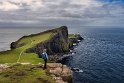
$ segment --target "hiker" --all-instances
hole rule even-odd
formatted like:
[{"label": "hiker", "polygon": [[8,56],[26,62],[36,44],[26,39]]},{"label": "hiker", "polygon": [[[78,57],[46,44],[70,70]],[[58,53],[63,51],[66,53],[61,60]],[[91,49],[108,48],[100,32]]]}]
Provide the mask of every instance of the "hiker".
[{"label": "hiker", "polygon": [[48,50],[44,49],[42,54],[41,55],[44,60],[44,69],[48,68],[45,66],[47,66],[47,62],[48,58],[47,51]]}]

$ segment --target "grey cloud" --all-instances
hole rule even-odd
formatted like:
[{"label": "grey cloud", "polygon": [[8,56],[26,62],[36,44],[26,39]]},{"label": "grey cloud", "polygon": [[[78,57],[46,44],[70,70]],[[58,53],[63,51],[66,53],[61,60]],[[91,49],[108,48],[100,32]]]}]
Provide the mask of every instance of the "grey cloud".
[{"label": "grey cloud", "polygon": [[[113,21],[115,22],[116,25],[123,25],[124,19],[122,19],[120,18],[124,16],[124,6],[120,4],[114,3],[108,4],[94,0],[87,0],[90,1],[86,4],[74,3],[70,3],[77,0],[43,0],[42,3],[43,6],[35,8],[35,4],[32,8],[32,4],[22,3],[20,6],[19,2],[14,2],[7,0],[9,2],[7,3],[13,4],[19,6],[19,9],[11,11],[5,11],[1,10],[0,13],[0,22],[3,23],[3,22],[11,24],[9,23],[14,23],[17,25],[20,23],[26,25],[27,23],[27,25],[31,24],[42,25],[46,24],[51,25],[106,25],[112,25]],[[79,0],[82,1],[86,1],[84,0]],[[35,1],[39,1],[41,0],[37,0]],[[116,23],[115,21],[116,19],[117,21]]]}]

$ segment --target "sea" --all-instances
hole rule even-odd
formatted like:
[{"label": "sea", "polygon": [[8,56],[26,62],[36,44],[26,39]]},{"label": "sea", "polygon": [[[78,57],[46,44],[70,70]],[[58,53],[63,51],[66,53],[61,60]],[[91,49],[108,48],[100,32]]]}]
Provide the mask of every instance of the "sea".
[{"label": "sea", "polygon": [[[69,27],[69,33],[77,33],[79,32],[84,39],[84,40],[79,43],[78,46],[76,46],[72,54],[70,54],[70,56],[65,59],[63,63],[69,67],[72,68],[77,68],[83,71],[84,72],[73,72],[73,83],[124,83],[124,28],[122,27],[107,27],[103,26],[91,27],[93,26],[88,27],[84,26],[79,26],[81,27],[72,27],[74,28]],[[0,28],[0,51],[2,51],[9,50],[10,44],[11,42],[15,41],[21,37],[25,35],[33,34],[35,33],[42,32],[42,31],[50,29],[51,28]]]}]

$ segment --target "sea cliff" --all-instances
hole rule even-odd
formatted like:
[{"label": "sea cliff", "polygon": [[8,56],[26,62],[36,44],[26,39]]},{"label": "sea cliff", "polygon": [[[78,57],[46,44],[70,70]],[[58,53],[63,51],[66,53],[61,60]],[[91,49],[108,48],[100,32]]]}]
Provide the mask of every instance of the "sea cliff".
[{"label": "sea cliff", "polygon": [[[40,72],[45,70],[43,70],[39,71],[39,68],[42,68],[43,62],[43,60],[39,58],[38,58],[39,53],[42,53],[43,49],[47,49],[47,53],[49,54],[49,62],[54,62],[52,63],[48,63],[48,67],[47,71],[49,71],[46,73],[44,71],[44,73],[46,76],[45,78],[42,78],[42,74],[41,77],[35,78],[36,79],[41,81],[42,82],[47,79],[52,77],[54,79],[50,80],[49,79],[49,83],[55,83],[51,80],[53,80],[57,83],[71,83],[72,81],[72,73],[71,69],[70,69],[66,66],[60,63],[55,63],[63,59],[64,56],[62,55],[70,53],[70,50],[73,50],[75,43],[76,45],[83,39],[78,32],[78,34],[68,34],[68,28],[65,26],[63,26],[58,28],[50,30],[49,30],[35,34],[27,35],[29,36],[24,36],[18,40],[14,42],[12,42],[10,46],[11,50],[2,52],[0,52],[1,62],[0,60],[1,66],[1,70],[4,71],[4,64],[2,63],[5,63],[5,67],[7,62],[8,63],[15,64],[17,63],[23,65],[29,65],[25,67],[29,68],[33,72],[32,65],[34,69],[38,69],[36,70]],[[13,68],[13,67],[19,71],[17,72],[21,72],[21,70],[18,70],[18,67],[24,67],[19,65],[17,66],[10,66],[10,65],[5,68],[5,70],[12,70]],[[25,73],[30,71],[25,70]],[[37,64],[40,62],[40,63],[38,66]],[[48,72],[51,74],[47,74]],[[0,79],[0,81],[1,83],[2,81]],[[35,64],[34,66],[33,64],[36,63]],[[9,58],[4,58],[7,57]],[[47,75],[49,76],[48,78]],[[0,77],[1,78],[1,75]]]},{"label": "sea cliff", "polygon": [[[30,36],[36,36],[40,34],[41,35],[45,33],[49,33],[52,32],[49,38],[46,40],[42,42],[42,41],[29,48],[28,48],[24,51],[27,53],[34,53],[38,54],[42,52],[44,50],[42,49],[47,49],[47,53],[49,54],[51,60],[57,61],[58,59],[62,58],[62,55],[66,53],[67,53],[71,52],[69,51],[73,49],[73,44],[75,44],[79,43],[79,39],[80,41],[84,39],[79,35],[81,34],[68,34],[68,28],[66,26],[62,26],[62,27],[50,30],[36,34],[33,34],[28,36],[24,36],[17,41],[12,43],[11,44],[11,49],[15,49],[23,46],[27,44],[23,42],[24,43],[19,43],[20,40],[24,38],[26,38]],[[34,40],[36,39],[32,40],[32,41],[36,41]],[[53,58],[55,59],[52,59]]]}]

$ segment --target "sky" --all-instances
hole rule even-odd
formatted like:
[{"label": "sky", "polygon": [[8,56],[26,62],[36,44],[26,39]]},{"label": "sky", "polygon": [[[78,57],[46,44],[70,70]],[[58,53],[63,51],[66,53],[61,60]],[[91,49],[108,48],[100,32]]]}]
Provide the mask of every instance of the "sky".
[{"label": "sky", "polygon": [[71,26],[111,26],[124,26],[124,0],[0,0],[0,26],[23,26],[48,26],[64,25]]}]

